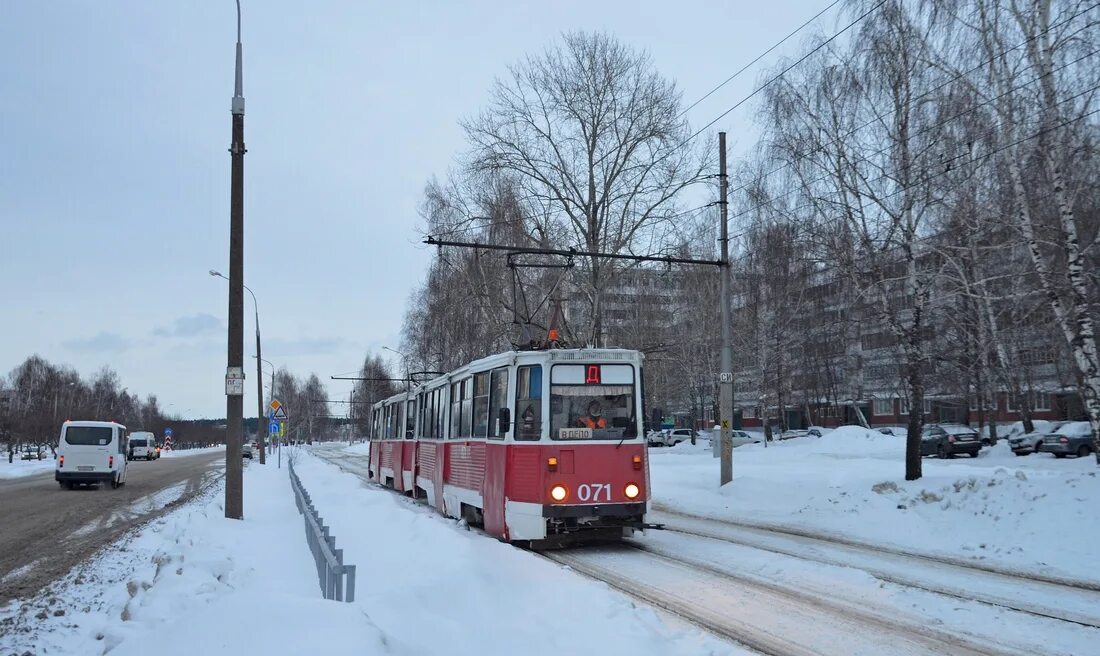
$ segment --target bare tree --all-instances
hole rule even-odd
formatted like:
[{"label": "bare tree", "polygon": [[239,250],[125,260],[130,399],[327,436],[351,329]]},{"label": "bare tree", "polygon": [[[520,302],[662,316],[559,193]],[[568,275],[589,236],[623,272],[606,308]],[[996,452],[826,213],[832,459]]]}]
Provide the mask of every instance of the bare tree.
[{"label": "bare tree", "polygon": [[[636,52],[605,33],[566,33],[563,44],[511,68],[509,76],[494,86],[488,109],[463,125],[472,146],[471,165],[475,170],[510,174],[520,186],[524,203],[538,210],[530,212],[543,234],[552,235],[581,250],[615,252],[637,249],[648,251],[660,246],[671,225],[677,193],[701,178],[708,163],[689,147],[690,128],[680,114],[680,97],[674,84],[657,74],[647,54]],[[585,262],[590,317],[586,331],[592,344],[599,344],[604,335],[602,294],[611,276],[611,264],[593,257]]]}]

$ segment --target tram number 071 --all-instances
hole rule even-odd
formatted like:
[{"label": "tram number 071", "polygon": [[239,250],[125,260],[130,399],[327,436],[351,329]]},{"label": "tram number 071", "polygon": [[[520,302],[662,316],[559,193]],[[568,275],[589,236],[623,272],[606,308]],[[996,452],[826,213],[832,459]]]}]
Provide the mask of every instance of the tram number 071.
[{"label": "tram number 071", "polygon": [[604,500],[611,501],[611,483],[596,484],[582,484],[578,486],[577,491],[578,499],[583,502]]}]

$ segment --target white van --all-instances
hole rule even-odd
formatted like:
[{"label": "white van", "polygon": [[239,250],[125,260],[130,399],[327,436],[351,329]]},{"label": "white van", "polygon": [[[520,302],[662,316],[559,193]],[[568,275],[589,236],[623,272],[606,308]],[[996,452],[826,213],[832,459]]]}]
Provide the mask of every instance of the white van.
[{"label": "white van", "polygon": [[151,460],[156,459],[159,455],[154,434],[150,432],[136,431],[129,434],[129,447],[128,460],[140,459]]},{"label": "white van", "polygon": [[127,466],[127,436],[126,427],[115,422],[93,421],[66,421],[63,425],[58,443],[55,479],[61,486],[71,489],[78,484],[110,483],[114,489],[125,483]]}]

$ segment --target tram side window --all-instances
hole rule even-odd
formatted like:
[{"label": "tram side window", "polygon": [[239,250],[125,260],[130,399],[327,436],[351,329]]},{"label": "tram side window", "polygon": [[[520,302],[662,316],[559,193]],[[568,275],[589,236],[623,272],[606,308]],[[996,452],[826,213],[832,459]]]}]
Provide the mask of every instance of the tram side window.
[{"label": "tram side window", "polygon": [[451,384],[451,404],[450,425],[451,423],[450,436],[452,439],[461,435],[461,406],[465,382],[462,381]]},{"label": "tram side window", "polygon": [[406,403],[406,411],[405,415],[406,419],[405,428],[405,439],[411,439],[415,436],[416,401],[411,400]]},{"label": "tram side window", "polygon": [[473,420],[473,437],[486,437],[489,424],[489,372],[474,375]]},{"label": "tram side window", "polygon": [[472,421],[473,389],[473,378],[468,378],[463,381],[464,391],[464,395],[461,405],[461,422],[460,433],[451,437],[469,437],[473,435]]},{"label": "tram side window", "polygon": [[542,366],[538,365],[520,366],[517,370],[517,397],[515,414],[516,430],[513,438],[518,441],[536,441],[540,439],[542,424],[541,410],[542,406]]},{"label": "tram side window", "polygon": [[434,439],[438,437],[436,433],[436,417],[438,411],[436,405],[436,397],[434,392],[428,392],[427,396],[428,402],[428,410],[427,417],[428,421],[427,438]]},{"label": "tram side window", "polygon": [[418,402],[418,436],[421,438],[427,438],[427,427],[426,414],[427,410],[426,397],[425,393],[420,393],[417,398]]},{"label": "tram side window", "polygon": [[436,436],[440,439],[445,439],[447,434],[446,411],[446,387],[440,387],[435,391],[436,399],[436,406],[438,414],[436,425]]},{"label": "tram side window", "polygon": [[488,421],[488,434],[489,438],[504,439],[505,435],[498,432],[499,426],[498,418],[501,408],[508,407],[507,397],[508,383],[508,368],[499,368],[491,372],[491,377]]}]

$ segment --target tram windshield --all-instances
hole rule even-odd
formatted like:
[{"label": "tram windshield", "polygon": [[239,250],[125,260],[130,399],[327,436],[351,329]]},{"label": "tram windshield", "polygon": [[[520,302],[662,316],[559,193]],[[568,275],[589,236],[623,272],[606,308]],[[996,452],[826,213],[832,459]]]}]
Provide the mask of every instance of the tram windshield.
[{"label": "tram windshield", "polygon": [[633,366],[627,365],[555,365],[552,369],[552,379],[550,389],[550,438],[556,440],[617,440],[637,437],[637,417]]}]

